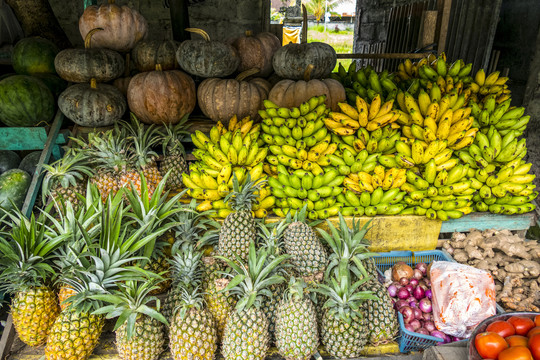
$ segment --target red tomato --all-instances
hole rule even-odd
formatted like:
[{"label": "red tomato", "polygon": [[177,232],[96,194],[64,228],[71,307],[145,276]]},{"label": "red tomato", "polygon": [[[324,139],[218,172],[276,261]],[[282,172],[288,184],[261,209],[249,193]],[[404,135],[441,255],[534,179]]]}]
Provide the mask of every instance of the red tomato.
[{"label": "red tomato", "polygon": [[529,338],[533,335],[540,333],[540,326],[537,326],[533,328],[527,333],[527,337],[529,337]]},{"label": "red tomato", "polygon": [[540,360],[540,334],[535,334],[530,337],[528,343],[528,347],[530,350],[534,358],[534,360]]},{"label": "red tomato", "polygon": [[515,316],[511,316],[507,321],[514,326],[517,335],[523,335],[525,336],[528,332],[530,330],[534,327],[535,327],[535,323],[530,318]]},{"label": "red tomato", "polygon": [[507,349],[506,349],[499,353],[498,360],[533,360],[531,353],[527,347],[521,346],[514,346],[516,347],[511,347]]},{"label": "red tomato", "polygon": [[523,346],[527,347],[529,338],[519,335],[513,335],[511,336],[505,338],[505,339],[510,347],[517,346]]},{"label": "red tomato", "polygon": [[480,356],[485,359],[489,358],[496,359],[499,353],[504,349],[508,348],[508,344],[503,337],[496,333],[490,332],[484,332],[478,334],[475,338],[475,346]]},{"label": "red tomato", "polygon": [[494,322],[488,325],[486,329],[487,332],[494,332],[500,335],[505,338],[508,336],[516,335],[516,331],[513,325],[506,321],[494,321]]},{"label": "red tomato", "polygon": [[534,321],[536,326],[540,326],[540,315],[536,315]]}]

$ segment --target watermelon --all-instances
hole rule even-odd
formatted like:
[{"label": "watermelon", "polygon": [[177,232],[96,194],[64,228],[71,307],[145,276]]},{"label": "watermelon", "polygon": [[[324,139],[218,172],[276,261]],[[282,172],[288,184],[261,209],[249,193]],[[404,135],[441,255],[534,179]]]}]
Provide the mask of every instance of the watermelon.
[{"label": "watermelon", "polygon": [[[9,211],[14,209],[13,205],[20,209],[22,206],[31,183],[31,176],[26,172],[19,169],[11,169],[0,175],[0,207]],[[2,209],[0,209],[0,216],[2,216]]]},{"label": "watermelon", "polygon": [[7,73],[0,75],[0,81],[4,79],[5,78],[6,78],[17,74],[14,73]]},{"label": "watermelon", "polygon": [[63,79],[56,75],[50,74],[35,74],[33,76],[41,80],[51,91],[56,100],[60,94],[67,88],[68,83]]},{"label": "watermelon", "polygon": [[16,43],[13,49],[12,56],[12,65],[16,73],[26,75],[44,73],[56,74],[54,63],[54,60],[59,51],[56,45],[46,39],[38,37],[32,37],[28,38],[25,38]]},{"label": "watermelon", "polygon": [[1,174],[11,169],[17,168],[19,165],[21,161],[20,157],[14,152],[9,150],[0,150],[0,174]]},{"label": "watermelon", "polygon": [[14,75],[0,81],[0,121],[6,125],[16,127],[34,126],[41,122],[49,122],[54,118],[56,104],[52,93],[46,85],[40,80],[32,76],[20,75]]},{"label": "watermelon", "polygon": [[33,176],[34,173],[40,158],[42,152],[40,151],[33,151],[24,157],[20,163],[18,167],[20,169],[25,171],[32,176]]}]

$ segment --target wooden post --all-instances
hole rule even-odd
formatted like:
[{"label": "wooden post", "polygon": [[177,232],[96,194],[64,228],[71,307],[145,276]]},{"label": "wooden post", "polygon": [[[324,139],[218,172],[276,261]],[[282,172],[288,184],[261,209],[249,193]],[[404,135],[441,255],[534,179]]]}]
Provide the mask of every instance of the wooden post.
[{"label": "wooden post", "polygon": [[445,0],[442,9],[442,13],[440,16],[441,20],[440,27],[437,50],[439,54],[445,51],[449,25],[450,17],[450,13],[452,5],[452,0]]},{"label": "wooden post", "polygon": [[189,23],[188,0],[169,0],[170,11],[171,23],[173,35],[173,39],[180,42],[191,39],[190,33],[184,30],[190,27]]},{"label": "wooden post", "polygon": [[303,18],[301,36],[301,43],[306,43],[308,42],[307,35],[308,29],[307,10],[304,4],[302,4],[302,16]]},{"label": "wooden post", "polygon": [[423,48],[435,42],[435,36],[437,24],[437,18],[438,12],[429,10],[423,12],[420,25],[420,32],[418,40],[418,48]]}]

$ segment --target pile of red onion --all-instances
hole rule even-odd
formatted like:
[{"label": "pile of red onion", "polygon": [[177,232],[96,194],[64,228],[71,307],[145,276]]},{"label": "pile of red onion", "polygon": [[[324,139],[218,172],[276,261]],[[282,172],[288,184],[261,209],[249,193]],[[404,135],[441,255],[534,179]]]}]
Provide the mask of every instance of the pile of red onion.
[{"label": "pile of red onion", "polygon": [[393,282],[388,286],[388,293],[394,300],[394,306],[403,316],[406,329],[410,331],[425,335],[429,335],[443,339],[445,343],[459,340],[443,333],[436,328],[432,318],[432,294],[428,271],[428,266],[424,263],[417,263],[414,269],[403,262],[397,262],[392,269],[392,278]]}]

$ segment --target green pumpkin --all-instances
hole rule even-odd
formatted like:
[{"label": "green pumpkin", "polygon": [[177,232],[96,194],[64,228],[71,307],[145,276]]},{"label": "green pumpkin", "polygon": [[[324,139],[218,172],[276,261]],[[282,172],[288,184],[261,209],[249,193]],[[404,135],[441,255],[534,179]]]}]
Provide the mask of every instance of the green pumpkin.
[{"label": "green pumpkin", "polygon": [[39,79],[31,76],[23,75],[14,75],[0,81],[0,122],[12,127],[21,127],[34,126],[41,122],[49,122],[53,119],[55,112],[55,101],[52,93],[46,85]]},{"label": "green pumpkin", "polygon": [[12,65],[15,71],[19,74],[31,75],[45,73],[56,74],[54,60],[59,51],[59,49],[50,41],[46,39],[38,37],[32,37],[20,40],[14,47],[12,55]]}]

